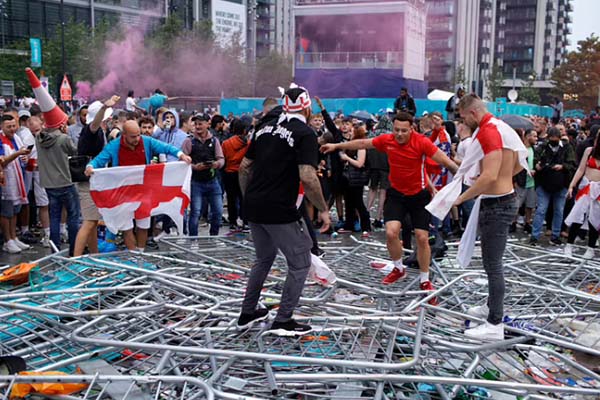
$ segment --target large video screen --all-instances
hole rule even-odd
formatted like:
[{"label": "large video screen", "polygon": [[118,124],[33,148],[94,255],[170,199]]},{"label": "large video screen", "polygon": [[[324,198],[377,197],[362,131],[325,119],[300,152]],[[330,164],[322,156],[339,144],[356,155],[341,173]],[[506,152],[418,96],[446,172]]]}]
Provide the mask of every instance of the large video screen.
[{"label": "large video screen", "polygon": [[404,13],[390,14],[345,15],[305,16],[297,16],[295,21],[296,31],[296,51],[307,53],[340,52],[403,52]]}]

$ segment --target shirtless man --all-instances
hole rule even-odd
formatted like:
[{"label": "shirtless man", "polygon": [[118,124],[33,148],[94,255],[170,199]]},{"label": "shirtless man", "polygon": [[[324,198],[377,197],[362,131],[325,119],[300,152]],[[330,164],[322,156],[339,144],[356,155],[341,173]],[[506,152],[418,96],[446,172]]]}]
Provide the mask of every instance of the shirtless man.
[{"label": "shirtless man", "polygon": [[506,244],[509,227],[517,212],[517,202],[512,179],[522,168],[517,152],[507,147],[506,136],[517,135],[510,127],[492,116],[481,99],[474,95],[465,95],[459,103],[458,108],[464,121],[473,131],[479,129],[474,140],[478,141],[484,154],[480,164],[480,174],[471,187],[459,196],[454,205],[459,205],[468,200],[481,196],[478,229],[480,236],[483,266],[488,277],[488,305],[470,308],[466,313],[481,318],[487,318],[485,323],[464,332],[467,336],[489,340],[504,340],[504,331],[502,322],[504,312],[503,307],[505,287],[502,259]]}]

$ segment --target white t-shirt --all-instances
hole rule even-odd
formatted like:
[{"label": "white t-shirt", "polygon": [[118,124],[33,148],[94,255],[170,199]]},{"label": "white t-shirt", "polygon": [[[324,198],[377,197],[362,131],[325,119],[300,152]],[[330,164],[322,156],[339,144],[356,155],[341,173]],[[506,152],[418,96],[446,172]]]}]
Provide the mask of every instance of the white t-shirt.
[{"label": "white t-shirt", "polygon": [[23,143],[23,146],[27,147],[31,145],[33,145],[34,146],[29,156],[29,158],[33,159],[37,159],[37,152],[35,144],[35,138],[31,132],[28,128],[22,126],[17,130],[16,135],[20,138]]},{"label": "white t-shirt", "polygon": [[136,103],[133,97],[127,97],[125,107],[126,111],[134,112],[136,109],[135,107]]}]

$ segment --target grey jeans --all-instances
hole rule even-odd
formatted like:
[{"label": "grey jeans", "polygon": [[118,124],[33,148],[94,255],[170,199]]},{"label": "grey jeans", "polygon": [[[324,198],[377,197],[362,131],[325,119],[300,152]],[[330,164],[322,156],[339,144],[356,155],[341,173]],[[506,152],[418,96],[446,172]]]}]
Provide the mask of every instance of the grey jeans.
[{"label": "grey jeans", "polygon": [[312,242],[305,223],[301,220],[296,222],[284,224],[263,224],[249,223],[256,253],[257,260],[250,273],[249,280],[242,306],[242,313],[252,313],[256,308],[263,286],[279,249],[287,259],[288,271],[284,285],[279,309],[275,321],[280,322],[285,322],[291,319],[294,310],[298,303],[311,263],[311,252]]},{"label": "grey jeans", "polygon": [[497,198],[482,199],[478,225],[481,243],[483,267],[488,277],[488,286],[489,294],[488,301],[489,313],[487,321],[492,324],[498,324],[502,322],[504,312],[503,307],[505,291],[505,285],[503,265],[502,260],[506,245],[509,227],[516,215],[517,211],[517,202],[516,195],[513,193],[508,195]]}]

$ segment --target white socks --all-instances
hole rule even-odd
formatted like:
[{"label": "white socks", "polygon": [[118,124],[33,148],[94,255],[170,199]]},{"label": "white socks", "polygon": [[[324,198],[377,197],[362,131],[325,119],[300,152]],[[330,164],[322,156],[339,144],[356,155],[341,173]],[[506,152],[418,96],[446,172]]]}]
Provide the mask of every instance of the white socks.
[{"label": "white socks", "polygon": [[401,259],[393,261],[393,263],[395,268],[399,269],[400,273],[401,272],[405,269],[404,268],[403,264],[402,259]]},{"label": "white socks", "polygon": [[44,228],[44,236],[46,237],[50,237],[50,228]]},{"label": "white socks", "polygon": [[66,223],[61,223],[60,226],[60,233],[63,234],[63,233],[66,234],[67,232],[67,230]]},{"label": "white socks", "polygon": [[420,272],[420,281],[421,283],[429,281],[429,272]]},{"label": "white socks", "polygon": [[20,233],[23,234],[29,231],[29,227],[27,226],[21,226],[20,229]]}]

